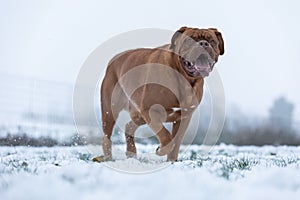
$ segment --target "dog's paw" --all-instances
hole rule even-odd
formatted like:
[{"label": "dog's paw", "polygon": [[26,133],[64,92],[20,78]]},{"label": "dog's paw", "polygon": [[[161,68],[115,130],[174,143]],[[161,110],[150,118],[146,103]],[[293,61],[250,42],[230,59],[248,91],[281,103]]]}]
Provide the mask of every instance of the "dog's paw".
[{"label": "dog's paw", "polygon": [[179,162],[178,159],[173,158],[169,158],[168,156],[167,161],[167,162],[171,162],[172,164],[176,162]]},{"label": "dog's paw", "polygon": [[127,151],[126,154],[127,158],[136,158],[137,156],[135,152],[133,152]]},{"label": "dog's paw", "polygon": [[163,156],[169,154],[173,149],[175,145],[176,144],[169,144],[161,148],[159,145],[158,148],[156,150],[156,154],[160,156]]},{"label": "dog's paw", "polygon": [[103,156],[98,156],[93,158],[92,161],[95,162],[99,162],[97,163],[109,161],[112,159],[108,157],[101,155]]}]

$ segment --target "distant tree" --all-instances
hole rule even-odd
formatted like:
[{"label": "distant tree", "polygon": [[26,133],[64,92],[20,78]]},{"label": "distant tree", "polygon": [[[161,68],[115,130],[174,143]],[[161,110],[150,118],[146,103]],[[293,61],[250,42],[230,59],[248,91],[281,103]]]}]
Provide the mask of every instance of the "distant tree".
[{"label": "distant tree", "polygon": [[278,130],[290,130],[292,129],[293,115],[294,105],[286,100],[285,97],[281,96],[275,100],[272,106],[269,111],[269,119],[272,126]]}]

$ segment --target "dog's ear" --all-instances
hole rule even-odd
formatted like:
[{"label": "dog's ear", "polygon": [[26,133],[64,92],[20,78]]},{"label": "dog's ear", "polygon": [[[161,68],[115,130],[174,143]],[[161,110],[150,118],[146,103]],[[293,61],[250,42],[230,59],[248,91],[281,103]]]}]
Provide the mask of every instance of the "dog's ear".
[{"label": "dog's ear", "polygon": [[223,55],[224,53],[224,42],[222,36],[222,34],[215,28],[210,28],[210,30],[214,31],[215,35],[216,35],[219,42],[219,46],[218,46],[220,51],[220,55]]},{"label": "dog's ear", "polygon": [[174,34],[171,40],[171,44],[170,48],[173,49],[174,49],[176,44],[176,39],[177,41],[178,37],[182,35],[183,33],[187,28],[185,25],[184,27],[182,27],[174,33]]}]

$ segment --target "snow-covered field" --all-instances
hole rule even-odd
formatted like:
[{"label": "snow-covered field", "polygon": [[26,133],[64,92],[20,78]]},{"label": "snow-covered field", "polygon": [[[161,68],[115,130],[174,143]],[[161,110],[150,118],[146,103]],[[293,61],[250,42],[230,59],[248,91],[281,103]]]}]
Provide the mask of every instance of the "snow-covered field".
[{"label": "snow-covered field", "polygon": [[115,161],[103,163],[92,163],[91,158],[99,153],[100,146],[39,148],[27,147],[0,147],[0,200],[19,199],[117,199],[141,199],[145,200],[150,199],[243,199],[300,199],[300,147],[274,147],[270,146],[262,147],[241,147],[222,145],[214,147],[209,153],[205,152],[203,146],[192,145],[180,153],[180,162],[172,163],[165,162],[166,157],[158,157],[152,154],[157,146],[147,145],[138,145],[138,150],[140,154],[137,159],[126,159],[123,152],[124,146],[119,145],[114,150]]}]

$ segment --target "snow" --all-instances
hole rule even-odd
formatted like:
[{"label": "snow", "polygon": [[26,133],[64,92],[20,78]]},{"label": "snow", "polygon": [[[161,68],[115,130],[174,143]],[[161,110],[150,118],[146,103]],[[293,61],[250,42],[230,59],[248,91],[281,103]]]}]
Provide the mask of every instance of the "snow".
[{"label": "snow", "polygon": [[300,147],[273,146],[257,147],[250,146],[244,147],[239,147],[228,145],[215,146],[210,152],[205,152],[203,146],[193,145],[185,148],[180,154],[180,161],[175,163],[165,162],[166,157],[159,157],[152,153],[155,149],[156,145],[138,145],[139,157],[127,159],[122,151],[126,148],[122,145],[115,145],[114,154],[115,161],[103,163],[94,163],[89,160],[100,152],[101,146],[36,148],[30,147],[0,147],[0,199],[4,200],[15,199],[118,199],[141,199],[145,200],[160,199],[270,199],[298,199],[300,195]]}]

